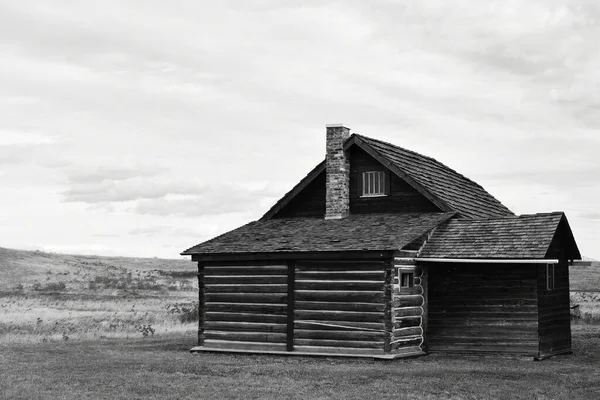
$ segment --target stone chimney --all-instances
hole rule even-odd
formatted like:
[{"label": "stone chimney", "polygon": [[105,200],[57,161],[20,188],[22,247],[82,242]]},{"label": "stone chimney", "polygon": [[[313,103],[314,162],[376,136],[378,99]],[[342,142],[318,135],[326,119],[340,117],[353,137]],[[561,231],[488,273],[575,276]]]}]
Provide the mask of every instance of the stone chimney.
[{"label": "stone chimney", "polygon": [[345,140],[349,138],[350,133],[350,129],[345,127],[341,124],[334,124],[330,125],[326,125],[326,206],[325,219],[340,219],[348,216],[350,205],[349,199],[350,181],[350,170],[349,159],[343,148]]}]

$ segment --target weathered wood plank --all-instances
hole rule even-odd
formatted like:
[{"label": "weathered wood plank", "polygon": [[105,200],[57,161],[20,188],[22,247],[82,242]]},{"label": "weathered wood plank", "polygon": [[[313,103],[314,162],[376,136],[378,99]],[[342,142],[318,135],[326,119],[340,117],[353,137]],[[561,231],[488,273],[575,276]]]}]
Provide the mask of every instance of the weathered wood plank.
[{"label": "weathered wood plank", "polygon": [[384,270],[362,271],[342,271],[338,270],[334,271],[310,271],[297,272],[296,276],[298,280],[358,280],[379,281],[384,282]]},{"label": "weathered wood plank", "polygon": [[239,313],[216,312],[206,311],[206,321],[221,321],[225,322],[228,321],[255,322],[276,323],[285,324],[287,320],[287,316],[268,314],[261,314]]},{"label": "weathered wood plank", "polygon": [[419,326],[415,326],[417,327],[406,327],[395,329],[393,331],[392,336],[394,340],[398,339],[402,337],[410,336],[423,335],[423,331],[421,327]]},{"label": "weathered wood plank", "polygon": [[203,346],[205,339],[204,331],[205,319],[205,311],[206,309],[205,304],[206,300],[205,295],[204,281],[205,273],[205,267],[203,263],[198,263],[198,277],[199,299],[199,309],[198,332],[198,346]]},{"label": "weathered wood plank", "polygon": [[257,265],[255,266],[206,266],[205,271],[205,276],[210,276],[215,275],[219,276],[228,275],[237,275],[235,276],[244,275],[254,276],[261,275],[275,275],[286,276],[287,268],[285,265]]},{"label": "weathered wood plank", "polygon": [[258,332],[270,332],[285,333],[287,330],[287,324],[282,324],[255,322],[229,321],[207,321],[205,324],[205,330],[222,331],[235,331]]},{"label": "weathered wood plank", "polygon": [[238,284],[205,284],[206,293],[287,293],[287,284],[246,284],[242,285]]},{"label": "weathered wood plank", "polygon": [[360,331],[338,330],[301,330],[297,329],[295,332],[295,337],[299,339],[316,339],[339,340],[366,341],[381,341],[383,344],[384,332],[382,331],[377,332],[373,331]]},{"label": "weathered wood plank", "polygon": [[286,333],[257,332],[242,332],[238,331],[234,332],[230,331],[219,331],[207,330],[205,333],[207,339],[212,339],[225,341],[250,342],[257,342],[280,343],[286,343]]},{"label": "weathered wood plank", "polygon": [[383,303],[383,291],[354,291],[350,292],[346,291],[304,291],[296,290],[295,296],[298,301],[313,301],[350,302],[373,303]]},{"label": "weathered wood plank", "polygon": [[384,354],[383,348],[379,349],[366,349],[338,347],[322,346],[315,346],[295,345],[295,351],[299,352],[308,353],[318,354],[355,355],[380,355]]},{"label": "weathered wood plank", "polygon": [[404,296],[395,296],[392,301],[392,307],[397,308],[413,307],[420,306],[424,305],[424,298],[420,295],[410,295]]},{"label": "weathered wood plank", "polygon": [[205,306],[207,310],[214,312],[223,312],[246,313],[272,314],[277,315],[287,315],[287,304],[254,303],[237,303],[207,302]]},{"label": "weathered wood plank", "polygon": [[378,349],[383,348],[383,340],[379,341],[361,341],[339,340],[311,339],[295,339],[293,344],[297,347],[308,346],[331,347],[342,348],[367,349]]},{"label": "weathered wood plank", "polygon": [[394,319],[394,323],[393,325],[395,329],[410,327],[420,326],[422,321],[422,317],[404,317],[400,318],[396,318]]},{"label": "weathered wood plank", "polygon": [[318,281],[296,280],[296,290],[304,290],[311,291],[324,290],[329,291],[333,290],[344,291],[378,291],[383,290],[384,282],[378,281],[335,281],[331,280],[327,281]]},{"label": "weathered wood plank", "polygon": [[256,343],[250,342],[245,342],[227,341],[211,339],[205,340],[204,348],[209,349],[222,349],[241,350],[264,351],[286,351],[286,343],[268,343],[260,342]]},{"label": "weathered wood plank", "polygon": [[283,275],[226,275],[228,276],[220,275],[215,275],[211,276],[205,276],[205,284],[222,284],[237,285],[260,284],[287,284],[287,277]]},{"label": "weathered wood plank", "polygon": [[295,310],[294,317],[300,320],[318,320],[341,321],[373,322],[379,322],[384,320],[384,314],[379,312],[364,312],[342,311],[318,310]]},{"label": "weathered wood plank", "polygon": [[324,302],[302,301],[296,301],[296,309],[301,310],[321,310],[326,309],[330,310],[347,311],[370,312],[383,312],[384,305],[380,303],[360,303],[338,302]]},{"label": "weathered wood plank", "polygon": [[423,310],[421,306],[417,306],[415,307],[410,307],[394,308],[393,311],[393,315],[395,318],[399,318],[413,316],[420,316],[422,315],[424,310]]},{"label": "weathered wood plank", "polygon": [[241,303],[275,303],[286,304],[287,300],[287,294],[267,293],[206,293],[205,297],[207,302],[218,302]]},{"label": "weathered wood plank", "polygon": [[319,321],[299,320],[295,320],[295,329],[304,330],[370,330],[383,331],[384,327],[383,322],[358,322],[354,321],[350,322],[342,321],[335,321],[323,320]]}]

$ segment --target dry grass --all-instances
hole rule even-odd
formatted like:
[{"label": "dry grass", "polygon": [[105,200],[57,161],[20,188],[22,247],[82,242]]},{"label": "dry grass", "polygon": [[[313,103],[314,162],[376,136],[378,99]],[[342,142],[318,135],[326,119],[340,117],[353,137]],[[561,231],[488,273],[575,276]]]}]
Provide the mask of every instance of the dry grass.
[{"label": "dry grass", "polygon": [[195,303],[188,298],[174,299],[170,297],[110,297],[100,296],[92,297],[37,294],[39,295],[18,295],[6,296],[1,299],[0,312],[0,343],[35,343],[51,341],[85,340],[104,338],[127,338],[171,334],[197,330],[197,325],[192,321]]},{"label": "dry grass", "polygon": [[571,313],[573,322],[577,323],[596,324],[600,325],[600,292],[571,292],[570,299],[571,297],[571,306],[572,308]]}]

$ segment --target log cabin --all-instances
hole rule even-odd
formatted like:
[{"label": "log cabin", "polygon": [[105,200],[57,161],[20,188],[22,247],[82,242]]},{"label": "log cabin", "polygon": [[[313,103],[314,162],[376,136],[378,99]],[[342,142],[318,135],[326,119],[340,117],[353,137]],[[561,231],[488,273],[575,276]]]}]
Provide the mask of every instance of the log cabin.
[{"label": "log cabin", "polygon": [[432,158],[366,136],[355,134],[341,124],[326,126],[326,157],[260,219],[183,251],[198,263],[199,305],[198,345],[192,351],[254,352],[271,354],[347,356],[386,359],[423,355],[431,352],[512,354],[542,359],[571,351],[568,263],[581,257],[564,212],[554,212],[517,216],[478,184]]}]

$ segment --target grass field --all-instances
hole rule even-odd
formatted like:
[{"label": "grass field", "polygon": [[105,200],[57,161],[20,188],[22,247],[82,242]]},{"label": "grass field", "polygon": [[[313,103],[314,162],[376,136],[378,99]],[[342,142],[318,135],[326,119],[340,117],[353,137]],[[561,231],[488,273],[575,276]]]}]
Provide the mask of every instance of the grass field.
[{"label": "grass field", "polygon": [[[422,358],[389,362],[352,359],[293,358],[250,355],[213,354],[190,354],[189,350],[195,343],[197,324],[197,285],[195,265],[185,260],[92,257],[0,249],[0,399],[161,399],[165,398],[328,399],[356,398],[457,399],[594,399],[600,397],[600,293],[590,291],[572,292],[574,355],[554,358],[540,363],[514,358],[433,355]],[[600,283],[600,267],[571,271],[573,288],[592,290]]]},{"label": "grass field", "polygon": [[600,332],[593,327],[579,325],[574,328],[574,354],[539,362],[516,358],[430,355],[422,358],[391,361],[221,354],[189,354],[188,349],[195,341],[192,333],[141,339],[110,339],[90,341],[31,344],[0,344],[0,398],[9,399],[280,399],[584,399],[600,399]]}]

